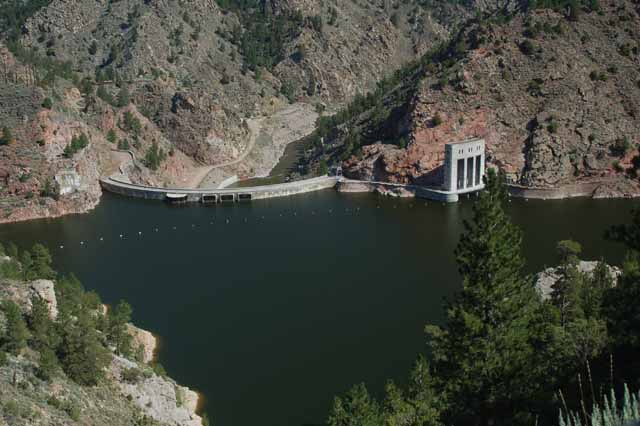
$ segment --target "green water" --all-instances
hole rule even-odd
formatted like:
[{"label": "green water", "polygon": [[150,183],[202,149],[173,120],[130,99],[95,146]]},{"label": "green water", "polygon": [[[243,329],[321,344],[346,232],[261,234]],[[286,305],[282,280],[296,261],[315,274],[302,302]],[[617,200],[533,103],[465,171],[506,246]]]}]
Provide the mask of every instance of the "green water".
[{"label": "green water", "polygon": [[[234,205],[175,208],[157,202],[132,200],[105,194],[99,207],[90,214],[0,226],[0,238],[27,246],[38,240],[51,246],[59,270],[76,272],[87,288],[97,290],[108,304],[124,298],[134,306],[134,323],[161,336],[160,361],[174,379],[204,393],[207,409],[217,426],[287,425],[292,426],[319,424],[325,420],[334,395],[344,393],[353,383],[364,382],[378,394],[389,377],[402,382],[415,357],[425,349],[423,325],[442,321],[442,299],[456,290],[459,284],[452,253],[460,233],[462,219],[470,216],[470,200],[454,205],[387,199],[371,195],[341,195],[330,190],[313,194]],[[622,248],[602,241],[602,233],[609,224],[624,222],[635,202],[623,200],[512,201],[508,207],[513,220],[525,229],[525,249],[531,271],[555,263],[554,246],[558,239],[573,238],[583,243],[585,257],[620,261]]]}]

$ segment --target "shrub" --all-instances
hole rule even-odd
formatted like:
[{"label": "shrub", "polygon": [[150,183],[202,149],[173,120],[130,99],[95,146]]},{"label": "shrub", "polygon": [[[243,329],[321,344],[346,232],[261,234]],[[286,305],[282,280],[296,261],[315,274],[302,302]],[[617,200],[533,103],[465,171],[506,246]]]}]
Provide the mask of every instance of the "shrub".
[{"label": "shrub", "polygon": [[588,421],[583,424],[582,413],[570,412],[560,412],[559,424],[563,426],[630,426],[636,424],[640,419],[640,391],[636,394],[630,393],[626,383],[624,389],[624,396],[620,407],[616,400],[616,396],[614,390],[612,389],[609,397],[605,396],[603,402],[599,404],[595,403]]},{"label": "shrub", "polygon": [[126,382],[131,384],[135,384],[139,382],[142,376],[142,374],[140,370],[134,367],[130,368],[128,368],[122,371],[121,374],[121,379]]},{"label": "shrub", "polygon": [[126,111],[123,116],[123,118],[120,123],[120,127],[125,131],[133,133],[135,135],[139,135],[142,128],[141,124],[138,118],[134,116],[134,114],[130,111]]},{"label": "shrub", "polygon": [[51,98],[47,97],[48,98],[45,98],[42,104],[42,107],[46,109],[51,109],[53,106],[53,102]]},{"label": "shrub", "polygon": [[117,148],[120,150],[129,150],[130,148],[130,146],[128,140],[124,139],[121,139],[118,143]]},{"label": "shrub", "polygon": [[4,126],[2,130],[2,135],[0,138],[0,146],[4,145],[8,145],[12,143],[14,140],[13,135],[11,131],[8,127]]},{"label": "shrub", "polygon": [[554,134],[557,133],[558,127],[558,125],[556,121],[551,121],[547,127],[547,129],[550,133]]},{"label": "shrub", "polygon": [[114,129],[110,129],[108,133],[107,134],[106,139],[111,143],[116,143],[117,141],[117,135]]},{"label": "shrub", "polygon": [[538,78],[537,78],[530,81],[527,86],[527,91],[530,95],[535,97],[543,95],[542,94],[542,90],[543,80]]},{"label": "shrub", "polygon": [[525,40],[519,44],[519,47],[522,53],[529,56],[535,53],[535,47],[533,43],[528,39]]},{"label": "shrub", "polygon": [[627,136],[620,138],[616,139],[610,147],[611,153],[615,156],[621,157],[625,156],[628,151],[631,147],[631,144]]},{"label": "shrub", "polygon": [[41,197],[48,197],[57,200],[58,198],[58,193],[56,189],[56,186],[52,183],[51,179],[47,179],[40,193]]},{"label": "shrub", "polygon": [[151,147],[147,151],[144,161],[145,165],[154,171],[158,169],[158,168],[162,162],[166,157],[166,155],[162,149],[158,147],[157,142],[154,142]]},{"label": "shrub", "polygon": [[612,164],[613,167],[616,172],[620,173],[624,171],[624,169],[620,164],[619,160],[614,160]]},{"label": "shrub", "polygon": [[167,374],[164,368],[160,363],[157,362],[153,364],[153,367],[152,367],[155,374],[161,377],[165,377],[168,375]]},{"label": "shrub", "polygon": [[63,155],[68,158],[72,158],[76,153],[85,148],[89,144],[89,140],[86,134],[82,133],[78,136],[72,137],[70,144],[66,146],[64,150]]},{"label": "shrub", "polygon": [[442,124],[443,123],[443,119],[439,112],[437,112],[432,119],[432,123],[433,127],[436,127]]}]

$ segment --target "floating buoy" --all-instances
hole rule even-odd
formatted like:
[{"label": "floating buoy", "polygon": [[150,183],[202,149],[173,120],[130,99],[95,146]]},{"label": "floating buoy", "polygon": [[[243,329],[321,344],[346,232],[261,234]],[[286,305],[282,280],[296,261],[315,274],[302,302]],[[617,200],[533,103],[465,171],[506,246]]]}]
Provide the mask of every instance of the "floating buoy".
[{"label": "floating buoy", "polygon": [[123,234],[120,234],[119,237],[120,238],[122,239],[123,238]]},{"label": "floating buoy", "polygon": [[173,229],[174,230],[178,229],[174,226]]},{"label": "floating buoy", "polygon": [[104,241],[104,238],[102,237],[100,237],[100,241]]},{"label": "floating buoy", "polygon": [[226,223],[228,224],[229,223],[229,219],[226,219]]},{"label": "floating buoy", "polygon": [[81,241],[80,244],[83,245],[84,245],[84,241]]},{"label": "floating buoy", "polygon": [[142,235],[142,232],[140,231],[139,230],[138,235]]},{"label": "floating buoy", "polygon": [[60,249],[64,249],[64,246],[62,245],[60,245]]},{"label": "floating buoy", "polygon": [[158,228],[155,228],[155,232],[158,232],[159,231]]}]

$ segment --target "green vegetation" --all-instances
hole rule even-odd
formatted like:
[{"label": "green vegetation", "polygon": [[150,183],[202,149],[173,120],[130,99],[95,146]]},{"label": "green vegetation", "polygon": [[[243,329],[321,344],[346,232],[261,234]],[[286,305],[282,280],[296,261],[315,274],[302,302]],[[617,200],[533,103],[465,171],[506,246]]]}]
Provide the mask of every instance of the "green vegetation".
[{"label": "green vegetation", "polygon": [[[47,249],[40,244],[34,245],[31,250],[19,253],[15,245],[9,243],[7,252],[15,257],[8,261],[3,261],[0,270],[2,277],[30,281],[43,278],[55,280],[55,289],[58,302],[58,315],[55,321],[50,318],[48,304],[37,295],[31,299],[32,309],[26,316],[14,302],[5,299],[1,307],[7,322],[7,327],[0,340],[1,350],[17,354],[28,346],[39,352],[39,364],[36,372],[41,379],[49,380],[62,369],[69,378],[83,385],[94,385],[101,379],[111,356],[106,344],[110,344],[113,335],[122,353],[126,339],[119,334],[123,328],[122,321],[130,318],[131,310],[127,305],[120,304],[115,310],[116,314],[106,321],[98,308],[101,302],[95,293],[86,293],[79,282],[74,276],[58,277],[51,267],[51,257]],[[107,323],[109,331],[107,341],[102,337],[106,332]],[[19,256],[21,262],[14,260]],[[13,267],[7,268],[7,263]]]},{"label": "green vegetation", "polygon": [[624,157],[628,152],[631,148],[631,143],[628,137],[624,136],[625,137],[617,138],[614,142],[610,147],[610,152],[611,150],[612,155],[619,157]]},{"label": "green vegetation", "polygon": [[2,10],[2,14],[0,14],[0,32],[7,34],[9,40],[14,41],[21,34],[22,28],[27,19],[34,15],[39,9],[48,5],[51,0],[24,0],[20,1],[2,0],[0,3],[0,9]]},{"label": "green vegetation", "polygon": [[84,132],[78,136],[73,136],[71,142],[66,146],[64,150],[63,155],[68,158],[72,158],[75,154],[83,149],[89,145],[89,139]]},{"label": "green vegetation", "polygon": [[53,105],[53,102],[51,98],[47,97],[48,98],[45,98],[42,104],[42,107],[46,109],[52,109]]},{"label": "green vegetation", "polygon": [[117,141],[117,135],[115,129],[110,129],[107,134],[106,139],[111,143],[116,143]]},{"label": "green vegetation", "polygon": [[130,149],[130,145],[127,139],[120,139],[117,146],[118,150],[125,150],[125,151]]},{"label": "green vegetation", "polygon": [[153,142],[152,146],[147,150],[144,160],[144,164],[152,170],[157,170],[161,163],[166,159],[166,155],[163,149],[159,148],[157,142]]},{"label": "green vegetation", "polygon": [[116,353],[127,357],[132,356],[132,338],[127,329],[127,325],[131,319],[132,310],[129,304],[124,301],[120,301],[114,308],[110,310],[107,319],[108,322],[107,337],[108,342],[115,347]]},{"label": "green vegetation", "polygon": [[29,336],[29,332],[21,312],[17,304],[9,300],[4,300],[1,307],[6,319],[6,327],[0,343],[0,348],[4,351],[17,354],[26,347]]},{"label": "green vegetation", "polygon": [[308,23],[312,27],[321,26],[321,21],[310,19],[305,20],[300,12],[284,12],[276,15],[269,10],[270,6],[264,4],[257,0],[218,0],[218,4],[224,9],[236,12],[242,24],[234,28],[232,36],[233,42],[238,45],[244,56],[245,67],[255,72],[259,67],[264,67],[270,70],[286,57],[285,43],[298,35],[302,26]]},{"label": "green vegetation", "polygon": [[0,146],[8,145],[12,143],[14,140],[13,135],[11,131],[8,127],[4,126],[2,130],[2,136],[0,136]]},{"label": "green vegetation", "polygon": [[640,421],[640,392],[637,394],[631,394],[625,383],[623,399],[619,409],[616,398],[615,390],[611,389],[609,397],[605,396],[602,404],[594,404],[590,415],[585,415],[585,409],[581,412],[573,412],[561,413],[559,422],[560,426],[629,426],[636,424]]},{"label": "green vegetation", "polygon": [[[382,404],[371,397],[363,385],[357,385],[343,397],[336,398],[328,420],[329,426],[382,425],[508,425],[557,424],[559,407],[564,410],[559,423],[564,426],[593,425],[622,425],[621,419],[637,418],[637,398],[625,392],[624,408],[620,410],[613,396],[607,400],[597,389],[601,384],[613,388],[621,385],[621,376],[614,376],[612,359],[625,363],[616,367],[624,374],[640,371],[640,210],[634,212],[632,224],[613,227],[607,234],[608,238],[624,243],[629,251],[616,287],[608,266],[600,262],[592,273],[584,273],[578,268],[581,245],[569,240],[558,242],[559,276],[548,299],[541,298],[531,276],[523,273],[522,233],[509,219],[503,209],[507,194],[502,182],[504,177],[489,170],[485,189],[473,206],[472,220],[467,222],[455,253],[463,289],[447,303],[445,325],[426,327],[431,364],[420,357],[405,389],[389,384]],[[590,385],[586,391],[581,380],[585,369]],[[575,414],[569,406],[581,408]],[[587,414],[586,406],[595,407]]]},{"label": "green vegetation", "polygon": [[126,111],[124,114],[122,119],[119,124],[121,129],[126,132],[132,133],[135,136],[139,136],[142,129],[141,121],[130,111]]}]

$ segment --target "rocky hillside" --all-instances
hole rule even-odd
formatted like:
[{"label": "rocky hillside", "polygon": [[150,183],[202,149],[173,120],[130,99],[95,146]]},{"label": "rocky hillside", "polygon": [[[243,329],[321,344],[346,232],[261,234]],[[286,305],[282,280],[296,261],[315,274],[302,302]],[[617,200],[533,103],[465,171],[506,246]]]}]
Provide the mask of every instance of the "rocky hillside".
[{"label": "rocky hillside", "polygon": [[0,222],[86,211],[97,203],[101,191],[96,178],[121,171],[133,182],[156,185],[194,187],[205,181],[212,184],[235,174],[246,178],[271,169],[285,148],[282,142],[255,144],[261,132],[267,133],[261,140],[273,139],[273,131],[260,128],[261,119],[281,114],[284,128],[293,128],[283,139],[290,141],[312,131],[317,111],[331,111],[358,94],[372,90],[379,79],[440,43],[476,8],[498,8],[488,0],[464,7],[451,3],[379,0],[315,2],[299,0],[261,2],[156,0],[135,1],[32,0],[23,2],[0,2],[7,14],[0,20],[3,36],[0,45],[0,137]]},{"label": "rocky hillside", "polygon": [[[587,188],[597,196],[639,195],[637,172],[640,165],[638,128],[640,124],[640,3],[635,0],[587,2],[576,8],[536,8],[470,23],[446,46],[425,56],[419,64],[407,70],[383,92],[335,126],[316,137],[316,148],[309,160],[318,167],[322,158],[334,163],[343,161],[346,175],[358,178],[417,183],[438,184],[442,178],[443,144],[473,137],[484,137],[488,145],[488,165],[504,169],[513,183],[532,188],[569,189],[567,194]],[[325,136],[324,147],[318,143],[318,136]]]},{"label": "rocky hillside", "polygon": [[106,307],[100,304],[96,294],[84,292],[78,282],[68,278],[40,279],[44,275],[51,275],[46,252],[34,246],[31,267],[3,254],[0,258],[0,424],[17,425],[158,425],[202,426],[204,421],[195,413],[199,395],[167,377],[161,367],[152,361],[157,339],[152,334],[125,322],[131,313],[120,305],[106,313]]}]

